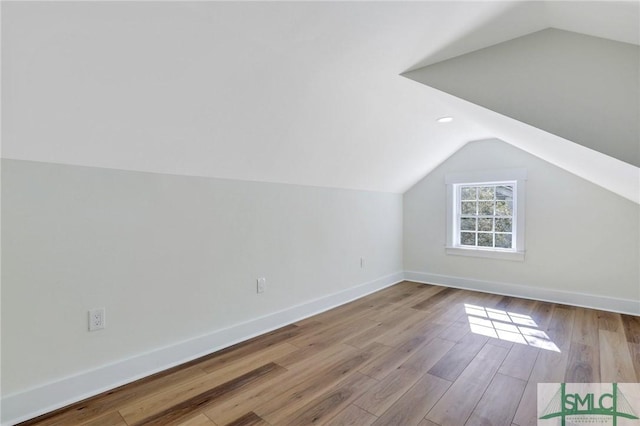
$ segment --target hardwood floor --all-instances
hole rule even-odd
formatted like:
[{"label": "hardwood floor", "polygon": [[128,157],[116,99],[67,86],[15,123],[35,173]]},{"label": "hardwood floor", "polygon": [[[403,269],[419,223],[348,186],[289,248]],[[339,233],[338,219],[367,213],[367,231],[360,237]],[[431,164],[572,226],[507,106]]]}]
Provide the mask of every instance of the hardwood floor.
[{"label": "hardwood floor", "polygon": [[96,426],[141,425],[223,426],[325,424],[330,425],[521,425],[536,425],[536,384],[542,382],[640,382],[640,317],[443,287],[404,282],[369,296],[148,378],[130,384],[23,424],[32,425],[89,425]]}]

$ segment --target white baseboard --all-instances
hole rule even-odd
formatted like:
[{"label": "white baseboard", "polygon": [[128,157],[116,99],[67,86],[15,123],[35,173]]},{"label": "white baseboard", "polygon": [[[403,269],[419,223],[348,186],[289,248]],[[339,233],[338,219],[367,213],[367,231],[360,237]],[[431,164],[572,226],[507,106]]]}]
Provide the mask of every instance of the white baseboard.
[{"label": "white baseboard", "polygon": [[218,330],[206,335],[191,339],[145,353],[50,383],[19,393],[2,397],[1,404],[2,425],[13,425],[93,396],[125,384],[209,354],[221,349],[333,308],[395,284],[403,280],[403,272],[398,272],[393,274],[323,297],[224,329]]},{"label": "white baseboard", "polygon": [[563,304],[597,309],[640,316],[640,301],[603,296],[522,285],[498,282],[487,281],[444,275],[413,271],[405,271],[404,276],[406,280],[484,292]]},{"label": "white baseboard", "polygon": [[224,329],[158,349],[69,377],[20,393],[2,397],[1,404],[2,425],[12,425],[71,404],[150,375],[198,358],[224,348],[346,303],[405,280],[484,292],[592,308],[640,316],[640,302],[632,300],[505,283],[480,280],[414,271],[396,273],[323,297]]}]

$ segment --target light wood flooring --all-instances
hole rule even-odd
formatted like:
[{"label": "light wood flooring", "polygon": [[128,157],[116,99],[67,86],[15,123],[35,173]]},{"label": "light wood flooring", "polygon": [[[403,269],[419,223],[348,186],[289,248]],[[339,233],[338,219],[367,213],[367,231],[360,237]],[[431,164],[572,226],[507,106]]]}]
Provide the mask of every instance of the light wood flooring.
[{"label": "light wood flooring", "polygon": [[404,282],[358,300],[159,374],[122,387],[26,423],[30,425],[180,425],[185,426],[240,425],[455,425],[536,425],[536,385],[540,382],[640,382],[640,317],[443,287]]}]

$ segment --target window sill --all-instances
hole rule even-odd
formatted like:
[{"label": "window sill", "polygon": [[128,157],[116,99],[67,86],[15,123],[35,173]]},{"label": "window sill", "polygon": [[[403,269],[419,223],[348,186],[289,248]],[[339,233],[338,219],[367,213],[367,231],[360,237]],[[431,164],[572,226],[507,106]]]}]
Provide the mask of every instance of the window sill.
[{"label": "window sill", "polygon": [[506,260],[517,261],[524,261],[525,257],[525,251],[517,252],[503,251],[499,250],[481,249],[475,249],[455,247],[446,247],[446,255],[451,255],[477,257]]}]

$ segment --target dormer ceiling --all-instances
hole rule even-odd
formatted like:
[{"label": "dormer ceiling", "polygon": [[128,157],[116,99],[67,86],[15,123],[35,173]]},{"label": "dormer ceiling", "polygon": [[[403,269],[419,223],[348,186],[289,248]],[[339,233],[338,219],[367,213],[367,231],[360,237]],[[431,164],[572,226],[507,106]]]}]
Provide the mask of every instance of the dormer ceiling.
[{"label": "dormer ceiling", "polygon": [[466,100],[636,166],[640,166],[640,133],[639,86],[640,48],[635,45],[554,29],[547,29],[405,73],[407,77]]},{"label": "dormer ceiling", "polygon": [[[402,193],[469,141],[497,137],[581,175],[579,160],[552,158],[572,151],[546,149],[557,141],[600,158],[625,179],[638,175],[638,162],[628,141],[620,153],[563,131],[574,127],[573,121],[555,120],[563,132],[504,107],[460,91],[462,86],[434,77],[446,64],[469,59],[504,42],[513,43],[549,33],[592,38],[638,52],[638,2],[460,2],[2,2],[2,156],[6,158],[155,172]],[[430,65],[428,87],[400,75]],[[619,183],[583,176],[632,200],[633,185],[618,191]],[[615,75],[606,57],[596,65]],[[453,123],[436,123],[437,117],[454,115]],[[619,131],[637,135],[637,127]]]},{"label": "dormer ceiling", "polygon": [[[640,49],[637,45],[550,28],[409,71],[404,76],[468,102],[467,106],[478,106],[501,115],[504,122],[508,117],[538,132],[506,136],[505,140],[584,178],[631,199],[637,199],[640,156]],[[611,182],[612,177],[627,169],[629,174],[621,174],[617,182]],[[584,156],[586,151],[575,144],[594,151],[587,160]],[[559,140],[545,145],[543,140],[555,137]],[[488,124],[490,120],[481,120],[479,113],[469,112],[478,119]],[[629,164],[620,164],[612,159],[620,160]],[[569,150],[557,158],[564,149]]]}]

